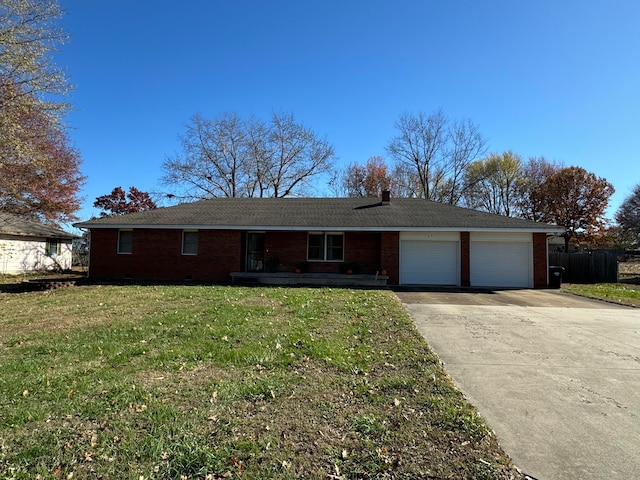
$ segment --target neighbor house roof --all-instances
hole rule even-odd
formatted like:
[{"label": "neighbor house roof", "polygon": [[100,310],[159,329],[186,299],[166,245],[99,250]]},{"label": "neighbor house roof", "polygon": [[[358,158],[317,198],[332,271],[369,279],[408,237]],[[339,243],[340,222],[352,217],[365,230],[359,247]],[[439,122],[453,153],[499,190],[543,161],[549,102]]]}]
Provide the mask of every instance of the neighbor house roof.
[{"label": "neighbor house roof", "polygon": [[77,236],[54,227],[30,220],[17,215],[4,212],[0,212],[0,234],[30,237],[41,237],[63,239],[70,239],[77,238]]},{"label": "neighbor house roof", "polygon": [[135,228],[204,229],[314,230],[322,231],[339,230],[388,231],[476,231],[485,230],[559,233],[565,231],[561,227],[487,213],[420,199],[394,198],[387,205],[374,198],[218,198],[119,216],[100,218],[74,224],[78,228]]}]

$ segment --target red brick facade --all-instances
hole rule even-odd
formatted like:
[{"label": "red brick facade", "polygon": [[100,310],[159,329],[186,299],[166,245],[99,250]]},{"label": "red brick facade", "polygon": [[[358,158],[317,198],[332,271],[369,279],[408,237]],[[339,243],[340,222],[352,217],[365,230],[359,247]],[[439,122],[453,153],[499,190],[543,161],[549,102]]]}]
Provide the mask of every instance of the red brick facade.
[{"label": "red brick facade", "polygon": [[[116,280],[123,279],[146,280],[186,280],[224,282],[230,281],[230,273],[246,271],[246,232],[239,230],[198,230],[198,255],[182,255],[182,231],[171,229],[135,229],[133,233],[132,254],[117,254],[118,229],[91,229],[90,278],[97,280]],[[280,272],[293,272],[298,268],[303,268],[308,272],[335,273],[344,272],[348,265],[354,265],[358,272],[368,274],[387,273],[389,285],[399,285],[400,232],[344,232],[344,262],[307,261],[307,231],[269,231],[264,234],[264,254],[265,266]],[[534,288],[547,288],[547,242],[545,233],[533,233],[533,244]],[[463,287],[470,285],[470,232],[461,232],[460,281]]]},{"label": "red brick facade", "polygon": [[548,260],[547,237],[545,233],[533,233],[533,254],[534,276],[534,288],[539,289],[548,287]]},{"label": "red brick facade", "polygon": [[462,287],[468,287],[471,285],[470,274],[470,232],[460,232],[461,264],[460,266],[461,270],[461,277],[460,281]]},{"label": "red brick facade", "polygon": [[[170,229],[134,229],[132,254],[117,254],[118,229],[92,229],[91,236],[90,278],[98,280],[112,279],[167,280],[230,281],[230,272],[246,271],[246,232],[237,230],[198,230],[198,255],[182,255],[182,231]],[[359,273],[372,274],[381,271],[381,234],[377,232],[344,232],[344,262],[307,261],[307,231],[267,231],[265,235],[264,256],[265,264],[279,272],[293,272],[302,266],[307,272],[328,273],[339,273],[345,271],[348,265],[353,265]],[[397,245],[391,253],[397,256]],[[390,268],[394,268],[394,262],[388,262]],[[397,258],[395,265],[397,278]]]},{"label": "red brick facade", "polygon": [[383,232],[381,235],[381,241],[380,260],[381,268],[386,271],[389,277],[388,282],[391,285],[399,285],[399,269],[400,255],[399,246],[400,248],[399,232]]},{"label": "red brick facade", "polygon": [[198,237],[198,255],[182,255],[182,230],[135,229],[133,234],[132,254],[117,254],[118,229],[92,229],[89,274],[91,279],[178,280],[228,281],[230,272],[240,270],[241,262],[241,232],[234,230],[200,230]]}]

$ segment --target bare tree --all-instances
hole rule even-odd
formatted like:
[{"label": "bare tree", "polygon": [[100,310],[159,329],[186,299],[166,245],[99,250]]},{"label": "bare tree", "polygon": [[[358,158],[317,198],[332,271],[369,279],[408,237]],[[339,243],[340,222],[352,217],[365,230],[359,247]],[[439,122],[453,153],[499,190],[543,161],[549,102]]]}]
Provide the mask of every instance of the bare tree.
[{"label": "bare tree", "polygon": [[523,179],[519,184],[519,203],[518,208],[522,217],[534,221],[542,221],[544,215],[543,212],[544,206],[542,205],[540,196],[535,194],[536,189],[550,177],[557,173],[564,168],[564,164],[553,161],[549,161],[543,157],[531,157],[523,166],[524,171]]},{"label": "bare tree", "polygon": [[632,192],[622,203],[616,212],[615,219],[625,235],[633,239],[635,245],[640,245],[640,183],[634,187]]},{"label": "bare tree", "polygon": [[437,199],[439,202],[455,205],[459,204],[464,194],[464,176],[467,168],[470,163],[484,155],[486,148],[486,142],[480,133],[477,126],[467,119],[463,121],[456,121],[451,124],[448,130],[448,146],[447,159],[445,167],[445,172],[447,179],[445,185]]},{"label": "bare tree", "polygon": [[181,187],[181,197],[192,199],[201,199],[215,197],[228,197],[249,196],[244,193],[253,189],[248,182],[248,165],[246,136],[243,121],[236,114],[223,114],[218,119],[210,120],[198,115],[194,115],[180,139],[182,144],[183,152],[172,157],[168,157],[163,164],[163,184]]},{"label": "bare tree", "polygon": [[224,114],[216,119],[209,120],[197,115],[192,118],[186,132],[181,138],[183,149],[182,153],[166,159],[162,166],[164,174],[162,180],[164,184],[181,190],[178,196],[188,199],[199,199],[217,197],[282,197],[300,194],[316,176],[329,171],[334,154],[332,146],[325,140],[318,138],[312,130],[296,122],[292,114],[273,114],[268,124],[253,117],[245,121],[235,114]]},{"label": "bare tree", "polygon": [[422,113],[416,115],[407,113],[401,115],[395,125],[399,134],[388,143],[387,150],[397,163],[415,172],[412,177],[418,183],[412,189],[418,192],[419,197],[451,204],[459,204],[463,194],[463,177],[467,165],[484,154],[486,149],[485,142],[478,129],[470,120],[451,122],[440,109],[427,116]]},{"label": "bare tree", "polygon": [[397,162],[392,169],[391,175],[394,187],[393,192],[394,196],[400,198],[420,198],[422,189],[419,186],[417,171],[405,163]]},{"label": "bare tree", "polygon": [[268,131],[268,145],[266,149],[267,155],[264,162],[267,181],[267,191],[274,197],[284,197],[294,195],[309,185],[311,180],[318,175],[329,171],[334,154],[333,147],[324,139],[319,139],[312,130],[297,122],[292,114],[273,114]]}]

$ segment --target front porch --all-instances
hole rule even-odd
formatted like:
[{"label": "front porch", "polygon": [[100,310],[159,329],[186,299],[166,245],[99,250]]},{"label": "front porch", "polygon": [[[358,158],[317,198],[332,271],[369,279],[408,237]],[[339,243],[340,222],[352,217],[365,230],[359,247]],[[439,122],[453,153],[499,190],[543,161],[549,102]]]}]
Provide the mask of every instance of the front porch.
[{"label": "front porch", "polygon": [[326,286],[350,286],[383,287],[387,285],[388,275],[368,274],[315,273],[268,272],[231,272],[232,284],[256,285],[254,284],[267,285],[303,285]]}]

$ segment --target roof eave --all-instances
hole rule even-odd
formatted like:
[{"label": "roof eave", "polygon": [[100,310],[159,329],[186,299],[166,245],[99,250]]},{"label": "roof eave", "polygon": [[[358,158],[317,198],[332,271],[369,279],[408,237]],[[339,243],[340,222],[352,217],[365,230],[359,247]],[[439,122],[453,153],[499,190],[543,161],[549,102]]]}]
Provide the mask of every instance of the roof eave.
[{"label": "roof eave", "polygon": [[91,229],[162,229],[181,230],[244,230],[267,231],[333,231],[394,232],[402,231],[425,232],[478,232],[489,231],[493,232],[550,233],[564,233],[565,228],[546,225],[538,227],[482,227],[460,226],[402,226],[398,225],[392,226],[360,226],[338,225],[329,226],[307,225],[297,226],[275,225],[215,225],[181,224],[100,224],[76,223],[73,227]]}]

